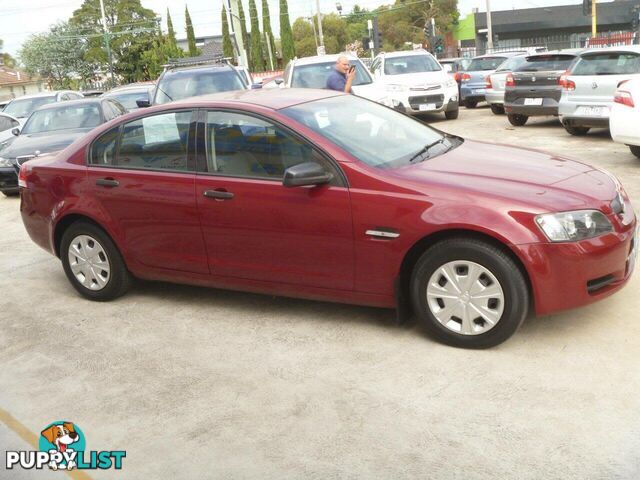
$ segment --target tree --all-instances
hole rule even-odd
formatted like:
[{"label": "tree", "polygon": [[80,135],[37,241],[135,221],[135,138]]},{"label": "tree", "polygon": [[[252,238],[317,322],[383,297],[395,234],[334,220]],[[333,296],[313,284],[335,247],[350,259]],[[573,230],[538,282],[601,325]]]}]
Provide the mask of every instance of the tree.
[{"label": "tree", "polygon": [[260,72],[264,71],[264,60],[259,23],[255,1],[256,0],[249,0],[249,6],[251,30],[251,59],[250,63],[252,72]]},{"label": "tree", "polygon": [[296,54],[289,16],[287,0],[280,0],[280,35],[282,46],[282,52],[283,64],[287,64],[288,61],[294,58]]},{"label": "tree", "polygon": [[[110,45],[112,53],[115,73],[127,83],[148,79],[148,70],[143,60],[143,53],[153,48],[153,43],[157,35],[157,25],[155,12],[142,6],[139,0],[104,0],[106,21],[110,34]],[[91,64],[99,64],[103,70],[107,69],[107,54],[104,41],[100,0],[84,0],[80,8],[74,11],[69,23],[75,27],[87,40],[87,50],[84,56],[85,61]]]},{"label": "tree", "polygon": [[234,50],[233,45],[231,41],[227,16],[226,9],[223,3],[221,14],[222,25],[223,47],[223,53],[224,57],[234,57]]},{"label": "tree", "polygon": [[[10,68],[16,67],[15,66],[16,62],[14,58],[11,55],[7,53],[2,53],[4,54],[0,54],[0,58],[2,61],[1,63]],[[3,44],[3,40],[1,38],[0,40],[0,51],[2,51]]]},{"label": "tree", "polygon": [[267,0],[262,0],[262,15],[263,29],[265,41],[267,47],[266,52],[269,62],[270,67],[273,71],[277,62],[277,60],[275,41],[272,31],[270,23],[270,17],[269,8]]},{"label": "tree", "polygon": [[240,20],[241,28],[241,32],[244,48],[247,54],[247,59],[250,63],[251,56],[249,38],[246,27],[246,23],[243,5],[242,0],[238,0],[238,15]]},{"label": "tree", "polygon": [[295,46],[295,51],[302,57],[316,55],[317,46],[313,29],[310,23],[305,18],[299,18],[293,23],[292,30],[292,34]]},{"label": "tree", "polygon": [[170,45],[174,47],[178,48],[177,44],[177,40],[175,34],[175,32],[170,14],[168,7],[167,10],[167,21],[168,37],[167,39]]},{"label": "tree", "polygon": [[186,29],[188,45],[188,54],[191,58],[199,55],[198,49],[196,46],[196,41],[193,27],[190,15],[189,14],[187,6],[185,4],[185,15]]}]

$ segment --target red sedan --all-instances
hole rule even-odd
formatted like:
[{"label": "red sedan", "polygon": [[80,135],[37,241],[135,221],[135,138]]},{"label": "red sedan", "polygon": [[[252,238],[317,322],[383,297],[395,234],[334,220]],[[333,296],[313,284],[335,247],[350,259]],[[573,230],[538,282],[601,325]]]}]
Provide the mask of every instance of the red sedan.
[{"label": "red sedan", "polygon": [[110,300],[125,293],[133,277],[399,309],[401,315],[415,314],[433,336],[450,345],[479,348],[496,345],[512,335],[530,311],[545,314],[594,302],[620,289],[629,280],[636,259],[636,219],[627,194],[614,177],[589,165],[535,151],[483,143],[445,134],[384,106],[350,95],[316,89],[229,92],[140,110],[99,127],[54,157],[41,157],[23,164],[20,173],[22,219],[33,241],[60,258],[69,281],[82,295],[93,300]]}]

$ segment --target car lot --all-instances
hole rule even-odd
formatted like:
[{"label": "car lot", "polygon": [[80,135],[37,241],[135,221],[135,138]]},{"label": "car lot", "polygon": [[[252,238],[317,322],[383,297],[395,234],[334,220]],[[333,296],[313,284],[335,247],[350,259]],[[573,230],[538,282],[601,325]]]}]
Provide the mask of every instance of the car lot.
[{"label": "car lot", "polygon": [[[0,335],[0,409],[37,435],[51,421],[66,418],[82,426],[91,449],[127,450],[123,471],[89,472],[92,478],[386,478],[397,477],[444,478],[637,478],[640,473],[639,373],[635,367],[640,351],[638,276],[616,295],[597,304],[571,312],[526,321],[519,333],[506,343],[488,351],[466,351],[443,346],[424,336],[413,322],[397,327],[392,311],[155,283],[139,283],[126,297],[103,305],[82,300],[68,283],[58,261],[29,241],[19,217],[18,199],[0,198],[0,285],[2,289]],[[555,119],[533,118],[525,127],[513,128],[504,116],[493,116],[488,108],[462,109],[458,120],[448,122],[435,115],[428,120],[445,131],[471,138],[538,148],[588,161],[618,175],[637,207],[640,198],[640,161],[623,145],[611,142],[606,131],[595,130],[585,137],[570,137]],[[30,448],[16,434],[15,429],[0,428],[0,441],[18,451]]]}]

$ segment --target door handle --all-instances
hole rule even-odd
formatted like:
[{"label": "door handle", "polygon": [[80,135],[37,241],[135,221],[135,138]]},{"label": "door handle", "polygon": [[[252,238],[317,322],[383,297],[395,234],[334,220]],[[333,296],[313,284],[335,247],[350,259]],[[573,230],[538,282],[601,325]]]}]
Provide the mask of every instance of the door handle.
[{"label": "door handle", "polygon": [[119,182],[117,180],[110,178],[102,178],[96,180],[96,185],[100,186],[109,187],[115,187],[119,186]]},{"label": "door handle", "polygon": [[234,193],[223,190],[207,190],[202,193],[205,197],[217,199],[222,200],[229,200],[233,198],[234,198]]}]

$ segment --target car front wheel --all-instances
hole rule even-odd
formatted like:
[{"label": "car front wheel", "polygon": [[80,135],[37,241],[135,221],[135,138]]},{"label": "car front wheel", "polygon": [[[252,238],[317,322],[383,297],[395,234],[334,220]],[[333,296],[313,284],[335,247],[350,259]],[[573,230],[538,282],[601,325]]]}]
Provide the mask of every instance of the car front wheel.
[{"label": "car front wheel", "polygon": [[466,108],[468,108],[473,109],[477,107],[478,102],[476,101],[469,100],[465,100],[464,104]]},{"label": "car front wheel", "polygon": [[492,104],[490,105],[491,111],[492,113],[496,115],[503,115],[505,112],[504,107],[500,105]]},{"label": "car front wheel", "polygon": [[447,111],[445,111],[445,117],[448,121],[449,120],[457,119],[459,115],[459,110],[457,107],[455,110]]},{"label": "car front wheel", "polygon": [[60,255],[65,273],[70,282],[79,293],[89,299],[97,301],[106,301],[114,299],[124,294],[130,286],[131,278],[119,251],[113,242],[103,230],[93,224],[85,222],[76,222],[65,231],[62,238],[60,250]]},{"label": "car front wheel", "polygon": [[525,115],[517,114],[509,114],[507,118],[512,125],[517,126],[522,126],[526,124],[528,120],[529,117]]},{"label": "car front wheel", "polygon": [[411,296],[414,309],[427,332],[440,341],[453,346],[467,348],[488,348],[504,342],[519,328],[528,313],[529,293],[524,275],[512,259],[503,251],[487,243],[475,239],[457,238],[440,242],[430,248],[420,257],[413,271],[411,282]]},{"label": "car front wheel", "polygon": [[566,131],[570,134],[576,136],[583,136],[587,134],[591,128],[587,127],[579,127],[567,125],[563,125]]}]

